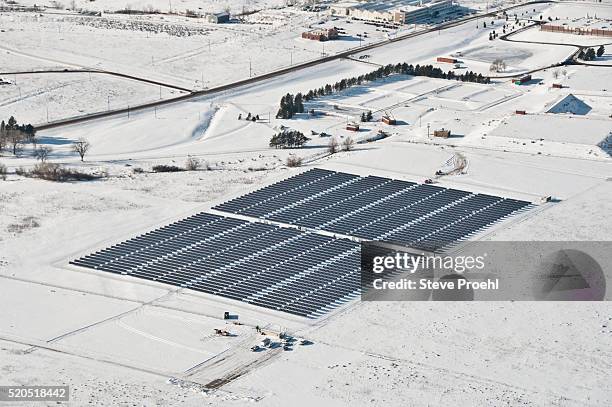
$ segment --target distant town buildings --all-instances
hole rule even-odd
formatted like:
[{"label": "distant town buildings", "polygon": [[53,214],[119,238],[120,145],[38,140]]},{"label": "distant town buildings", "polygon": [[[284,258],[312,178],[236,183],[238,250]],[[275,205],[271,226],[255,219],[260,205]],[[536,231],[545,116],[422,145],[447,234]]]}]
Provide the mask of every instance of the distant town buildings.
[{"label": "distant town buildings", "polygon": [[228,23],[230,20],[230,14],[227,12],[220,12],[218,13],[211,13],[206,15],[206,18],[208,22],[217,24],[224,23]]},{"label": "distant town buildings", "polygon": [[377,23],[394,25],[411,24],[421,22],[438,16],[443,13],[450,11],[454,7],[453,0],[387,0],[385,1],[373,1],[362,3],[345,3],[337,4],[331,7],[332,14],[339,15],[348,16],[354,19]]},{"label": "distant town buildings", "polygon": [[338,38],[338,31],[332,27],[327,29],[321,29],[305,32],[302,33],[302,38],[318,41],[324,41],[333,40]]}]

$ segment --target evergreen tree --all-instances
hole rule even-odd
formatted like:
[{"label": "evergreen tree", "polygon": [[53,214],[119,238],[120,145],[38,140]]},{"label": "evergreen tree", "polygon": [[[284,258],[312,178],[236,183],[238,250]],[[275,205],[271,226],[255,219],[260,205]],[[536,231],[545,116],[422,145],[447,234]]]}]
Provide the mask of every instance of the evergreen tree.
[{"label": "evergreen tree", "polygon": [[585,58],[583,59],[590,61],[594,60],[596,56],[596,53],[594,49],[589,47],[585,54]]},{"label": "evergreen tree", "polygon": [[16,129],[17,125],[17,122],[13,115],[11,116],[8,121],[7,125],[6,126],[6,130],[12,130]]},{"label": "evergreen tree", "polygon": [[304,111],[303,98],[301,93],[297,93],[295,97],[294,104],[294,113],[303,113]]}]

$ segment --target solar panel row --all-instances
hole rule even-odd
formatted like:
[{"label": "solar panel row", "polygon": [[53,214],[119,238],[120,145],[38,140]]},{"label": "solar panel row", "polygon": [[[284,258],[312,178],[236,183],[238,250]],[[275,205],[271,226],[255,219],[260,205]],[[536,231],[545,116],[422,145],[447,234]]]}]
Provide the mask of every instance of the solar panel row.
[{"label": "solar panel row", "polygon": [[301,231],[294,229],[201,213],[188,218],[76,260],[70,263],[99,270],[142,278],[188,288],[302,316],[313,317],[321,315],[339,304],[357,296],[360,291],[360,270],[359,245],[354,242]]},{"label": "solar panel row", "polygon": [[215,207],[216,209],[309,228],[358,237],[369,240],[390,240],[434,250],[468,237],[517,211],[527,208],[530,204],[526,202],[428,185],[371,176],[365,177],[314,169]]}]

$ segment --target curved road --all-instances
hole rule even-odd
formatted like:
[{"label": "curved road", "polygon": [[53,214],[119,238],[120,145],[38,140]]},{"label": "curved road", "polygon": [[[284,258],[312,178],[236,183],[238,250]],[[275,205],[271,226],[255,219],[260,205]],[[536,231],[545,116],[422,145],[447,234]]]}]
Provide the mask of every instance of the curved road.
[{"label": "curved road", "polygon": [[519,5],[515,5],[483,14],[477,14],[461,19],[445,23],[416,32],[406,34],[381,42],[371,44],[341,52],[336,54],[267,73],[205,90],[197,91],[176,97],[158,101],[146,103],[132,107],[94,113],[60,120],[35,126],[37,130],[41,130],[58,127],[121,114],[142,110],[218,93],[265,80],[325,63],[336,60],[349,57],[354,54],[385,46],[389,44],[420,36],[429,33],[455,27],[487,16],[491,16],[506,11],[531,5],[538,4],[554,3],[556,0],[534,0]]},{"label": "curved road", "polygon": [[165,87],[191,93],[191,89],[180,87],[175,85],[135,76],[111,71],[84,68],[82,69],[54,69],[30,71],[0,72],[0,76],[21,75],[51,74],[81,73],[90,73],[108,75],[132,80]]},{"label": "curved road", "polygon": [[[534,22],[536,23],[499,37],[503,41],[518,43],[563,46],[576,48],[575,52],[563,61],[561,62],[544,67],[521,73],[520,75],[529,74],[551,68],[572,64],[603,67],[612,67],[612,65],[605,65],[595,64],[579,60],[577,58],[581,50],[593,47],[612,45],[612,43],[600,43],[586,46],[580,44],[551,42],[509,39],[510,37],[527,30],[543,24],[539,22]],[[490,77],[491,79],[500,78],[510,78],[515,77],[518,75],[516,74],[508,76],[502,76]]]}]

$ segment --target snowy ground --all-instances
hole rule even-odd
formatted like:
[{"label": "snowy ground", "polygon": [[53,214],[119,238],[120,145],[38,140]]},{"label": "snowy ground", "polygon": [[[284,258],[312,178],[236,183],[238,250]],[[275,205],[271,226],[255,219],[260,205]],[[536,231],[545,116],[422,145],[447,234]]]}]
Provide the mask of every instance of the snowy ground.
[{"label": "snowy ground", "polygon": [[90,113],[129,107],[141,103],[176,97],[186,92],[133,80],[118,78],[106,74],[92,73],[49,73],[47,74],[31,74],[9,75],[4,78],[11,83],[0,86],[0,116],[5,120],[12,115],[19,118],[20,122],[37,124],[68,117],[78,116]]},{"label": "snowy ground", "polygon": [[[609,302],[585,303],[353,303],[327,318],[314,322],[156,283],[67,266],[69,260],[171,222],[312,167],[383,176],[420,182],[432,177],[439,185],[539,202],[544,195],[556,198],[522,217],[494,228],[484,238],[490,240],[611,240],[612,158],[599,144],[612,130],[608,83],[612,71],[604,67],[571,66],[535,72],[533,81],[520,87],[500,78],[487,85],[397,75],[310,102],[312,107],[326,115],[299,114],[291,120],[274,119],[280,97],[372,71],[378,67],[351,59],[323,64],[224,93],[137,112],[39,132],[39,143],[54,148],[48,160],[90,172],[108,172],[109,177],[90,182],[56,183],[17,176],[13,170],[36,165],[28,144],[18,158],[4,150],[0,159],[10,172],[0,186],[0,367],[4,384],[70,384],[74,405],[248,405],[505,406],[510,405],[607,406],[610,401],[612,312]],[[105,67],[186,83],[199,78],[182,58],[159,69],[150,65],[150,52],[158,48],[161,59],[184,54],[209,35],[223,43],[223,30],[213,26],[206,36],[173,37],[167,34],[137,34],[104,29],[109,35],[95,52],[86,46],[101,30],[25,20],[26,13],[0,15],[0,23],[44,30],[45,36],[9,34],[1,46],[19,51],[13,67],[21,69],[26,60],[37,66],[87,65],[102,60]],[[432,63],[436,56],[463,53],[484,71],[494,56],[506,52],[514,69],[535,69],[556,63],[572,52],[569,48],[488,41],[488,31],[469,24],[368,51],[370,63]],[[125,97],[159,97],[159,88],[132,82],[112,83],[72,73],[83,82],[54,91],[66,101],[65,109],[79,109],[76,90],[86,89],[82,110],[106,104],[104,92],[119,89]],[[315,342],[289,351],[250,352],[249,347],[261,340],[253,328],[259,324],[272,337],[282,329]],[[312,138],[304,149],[274,150],[267,143],[280,124],[300,130]],[[324,131],[341,140],[349,136],[361,142],[380,130],[390,133],[388,139],[356,145],[354,151],[327,155],[328,138],[310,134]],[[230,63],[236,54],[227,53],[223,60],[210,60],[212,81],[224,82],[245,74],[243,65]],[[569,93],[593,107],[584,115],[546,113]],[[207,162],[203,170],[174,173],[150,173],[153,164],[183,165],[189,154]],[[23,94],[70,82],[36,75],[0,90],[13,93],[11,86],[23,86]],[[468,165],[460,175],[433,176],[456,153],[465,157]],[[243,41],[253,41],[252,53],[263,60],[276,52],[246,29]],[[33,98],[13,102],[1,114],[37,114]],[[346,131],[345,123],[372,109],[375,118],[357,133]],[[83,164],[71,150],[71,142],[84,136],[93,145]],[[216,391],[202,392],[204,384],[229,375],[234,379]],[[283,164],[291,153],[305,158],[304,169],[287,169]],[[455,137],[435,140],[427,134],[442,127],[450,129]],[[226,323],[221,317],[226,310],[238,313],[243,326]],[[398,126],[385,126],[379,119],[387,112],[398,120]],[[237,336],[223,338],[212,335],[215,328],[227,329]],[[111,48],[128,38],[136,43],[116,52]],[[258,123],[237,119],[249,113],[260,115]],[[281,27],[271,36],[288,35],[290,28]],[[52,49],[39,46],[47,40],[59,45]],[[553,82],[564,84],[564,89],[551,89]],[[538,5],[538,14],[552,6]],[[286,53],[270,64],[280,64]]]},{"label": "snowy ground", "polygon": [[[42,61],[47,64],[68,64],[74,66],[104,69],[161,81],[190,89],[199,90],[261,74],[361,45],[386,39],[386,33],[361,23],[347,24],[346,20],[330,21],[328,16],[321,17],[292,8],[288,10],[272,10],[249,16],[245,23],[216,24],[180,17],[106,15],[102,17],[91,17],[72,15],[16,13],[0,15],[0,25],[5,31],[0,33],[1,49],[8,51],[0,61],[17,55],[29,58],[38,66]],[[300,32],[327,26],[345,27],[346,33],[340,39],[324,43],[300,38]],[[355,36],[368,32],[367,38]],[[86,45],[96,43],[95,50]],[[192,33],[184,37],[185,32]]]}]

